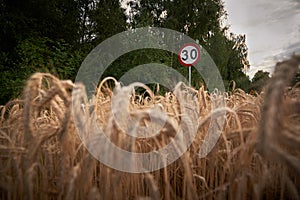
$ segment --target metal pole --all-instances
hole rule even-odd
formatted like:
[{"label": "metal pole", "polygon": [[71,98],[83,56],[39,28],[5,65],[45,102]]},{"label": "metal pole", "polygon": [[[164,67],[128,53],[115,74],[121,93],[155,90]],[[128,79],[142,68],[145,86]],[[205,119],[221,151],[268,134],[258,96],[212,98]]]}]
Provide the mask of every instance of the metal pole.
[{"label": "metal pole", "polygon": [[191,66],[189,66],[189,85],[191,88]]}]

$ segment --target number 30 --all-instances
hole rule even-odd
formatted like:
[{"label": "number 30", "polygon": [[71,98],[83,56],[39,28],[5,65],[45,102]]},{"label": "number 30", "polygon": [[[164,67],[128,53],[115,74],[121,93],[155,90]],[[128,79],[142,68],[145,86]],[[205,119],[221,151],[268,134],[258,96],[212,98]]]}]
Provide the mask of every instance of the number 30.
[{"label": "number 30", "polygon": [[[197,58],[197,50],[196,49],[192,49],[190,52],[190,57],[193,61],[194,60]],[[183,50],[182,52],[183,56],[181,57],[183,61],[189,60],[187,59],[189,58],[188,51],[187,50]]]}]

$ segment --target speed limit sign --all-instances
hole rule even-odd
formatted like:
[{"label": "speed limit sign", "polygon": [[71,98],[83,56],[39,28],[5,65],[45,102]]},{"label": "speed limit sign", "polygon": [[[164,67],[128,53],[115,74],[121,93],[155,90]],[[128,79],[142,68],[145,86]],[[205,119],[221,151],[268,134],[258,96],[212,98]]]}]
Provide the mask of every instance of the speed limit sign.
[{"label": "speed limit sign", "polygon": [[188,43],[190,44],[185,44],[180,50],[178,54],[178,58],[180,62],[183,66],[190,66],[194,65],[199,61],[200,57],[200,51],[199,46],[193,43]]}]

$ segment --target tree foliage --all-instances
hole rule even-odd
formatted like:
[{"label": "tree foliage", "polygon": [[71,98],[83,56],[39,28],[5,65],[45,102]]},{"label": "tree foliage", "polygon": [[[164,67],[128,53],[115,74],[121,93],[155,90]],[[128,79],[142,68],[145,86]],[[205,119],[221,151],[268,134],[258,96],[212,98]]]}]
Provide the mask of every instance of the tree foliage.
[{"label": "tree foliage", "polygon": [[[130,25],[132,28],[147,26],[153,26],[164,27],[184,33],[200,43],[208,52],[213,59],[220,71],[225,83],[226,88],[233,79],[238,87],[245,89],[249,87],[250,81],[244,72],[249,66],[247,55],[248,50],[245,42],[246,36],[244,35],[236,35],[229,32],[228,27],[221,27],[221,21],[226,15],[222,1],[218,0],[200,0],[196,1],[190,0],[164,0],[166,1],[155,0],[151,1],[147,0],[141,0],[141,2],[129,4],[136,14],[132,18]],[[176,63],[171,66],[183,73],[179,63]],[[201,79],[197,73],[195,78],[199,80]]]},{"label": "tree foliage", "polygon": [[[0,63],[2,88],[0,100],[1,104],[19,93],[23,83],[30,73],[37,71],[48,71],[62,78],[74,79],[81,62],[91,49],[101,42],[110,37],[125,30],[148,26],[163,27],[185,33],[204,47],[212,57],[219,69],[227,87],[231,80],[235,81],[238,87],[245,88],[249,87],[250,82],[244,71],[249,65],[247,59],[247,48],[244,35],[236,35],[229,32],[228,27],[221,27],[221,21],[226,15],[222,0],[136,0],[126,1],[112,0],[53,0],[49,1],[43,0],[1,0],[0,5]],[[105,74],[120,77],[132,67],[149,62],[161,63],[173,67],[186,77],[188,71],[180,65],[175,54],[160,50],[147,49],[128,53],[115,61]],[[193,86],[199,86],[203,80],[193,68]]]},{"label": "tree foliage", "polygon": [[261,92],[262,88],[266,85],[267,81],[269,81],[270,77],[269,74],[270,76],[269,72],[265,72],[261,70],[257,71],[256,73],[252,79],[251,89],[256,91]]},{"label": "tree foliage", "polygon": [[22,41],[17,45],[16,49],[16,53],[19,57],[18,61],[15,64],[16,67],[13,70],[9,68],[5,68],[4,66],[0,66],[2,69],[0,77],[1,81],[4,86],[3,90],[0,94],[1,103],[5,103],[5,100],[9,98],[18,96],[20,93],[24,85],[24,81],[33,73],[37,71],[42,72],[49,72],[53,74],[62,79],[74,79],[81,62],[84,56],[81,51],[75,50],[67,43],[63,40],[54,40],[44,37],[42,38],[28,38]]}]

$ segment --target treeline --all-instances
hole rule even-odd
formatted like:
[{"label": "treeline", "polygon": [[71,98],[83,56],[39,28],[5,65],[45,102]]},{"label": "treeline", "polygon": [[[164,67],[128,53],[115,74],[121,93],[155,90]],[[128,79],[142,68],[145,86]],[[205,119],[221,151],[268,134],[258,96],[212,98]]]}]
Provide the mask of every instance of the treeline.
[{"label": "treeline", "polygon": [[[1,73],[0,104],[4,104],[10,99],[19,95],[26,79],[31,74],[37,71],[50,72],[63,79],[74,79],[82,61],[91,50],[102,41],[116,34],[129,29],[148,26],[163,27],[182,32],[199,42],[209,53],[218,67],[225,82],[226,87],[229,87],[231,80],[235,81],[237,86],[246,90],[252,87],[249,78],[242,72],[250,66],[247,60],[247,48],[244,35],[237,35],[230,33],[228,27],[222,27],[221,22],[226,16],[222,0],[133,0],[129,1],[107,0],[0,0],[0,65]],[[145,50],[130,53],[115,61],[106,73],[118,78],[132,67],[141,64],[152,62],[162,63],[175,68],[184,74],[188,73],[180,65],[175,55],[164,51]],[[201,77],[195,77],[192,84],[196,87],[201,84]]]}]

